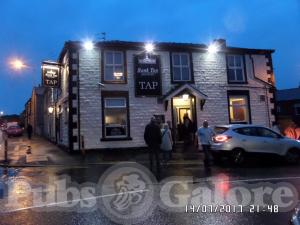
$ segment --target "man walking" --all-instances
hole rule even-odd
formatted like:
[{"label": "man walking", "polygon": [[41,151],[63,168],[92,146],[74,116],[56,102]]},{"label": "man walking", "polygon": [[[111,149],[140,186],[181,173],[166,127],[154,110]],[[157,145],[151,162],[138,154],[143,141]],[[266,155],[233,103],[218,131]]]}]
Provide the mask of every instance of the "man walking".
[{"label": "man walking", "polygon": [[27,127],[27,131],[28,139],[31,140],[33,129],[31,124],[28,124]]},{"label": "man walking", "polygon": [[208,126],[208,122],[206,120],[203,122],[203,126],[198,129],[197,134],[201,143],[203,152],[204,152],[204,165],[205,167],[209,167],[210,165],[210,149],[212,138],[214,135],[214,133],[212,129]]},{"label": "man walking", "polygon": [[145,141],[149,149],[150,168],[152,171],[153,165],[153,159],[155,156],[156,164],[156,171],[158,175],[160,172],[159,152],[161,143],[162,142],[161,137],[161,131],[157,123],[157,121],[155,117],[152,117],[150,123],[145,127],[144,138]]}]

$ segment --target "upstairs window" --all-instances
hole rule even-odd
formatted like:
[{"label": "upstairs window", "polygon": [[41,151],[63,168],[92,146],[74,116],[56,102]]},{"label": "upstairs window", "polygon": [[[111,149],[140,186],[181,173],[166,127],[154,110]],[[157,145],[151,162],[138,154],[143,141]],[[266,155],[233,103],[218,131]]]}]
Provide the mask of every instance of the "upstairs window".
[{"label": "upstairs window", "polygon": [[124,58],[124,53],[121,51],[104,51],[104,77],[103,81],[109,83],[109,82],[114,83],[125,83],[125,79]]},{"label": "upstairs window", "polygon": [[172,81],[175,82],[183,82],[192,81],[191,70],[190,61],[190,57],[189,53],[172,53]]},{"label": "upstairs window", "polygon": [[227,59],[228,77],[228,82],[231,83],[244,83],[246,82],[244,66],[244,57],[241,55],[227,55]]}]

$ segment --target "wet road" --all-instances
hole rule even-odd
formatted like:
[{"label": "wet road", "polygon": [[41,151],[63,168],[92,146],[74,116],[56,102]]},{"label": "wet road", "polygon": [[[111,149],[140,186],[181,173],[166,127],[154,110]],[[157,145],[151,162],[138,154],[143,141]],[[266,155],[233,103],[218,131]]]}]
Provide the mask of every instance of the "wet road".
[{"label": "wet road", "polygon": [[[89,208],[82,211],[79,204],[67,209],[63,208],[59,202],[54,204],[49,200],[50,204],[46,208],[41,205],[32,204],[32,195],[27,195],[29,188],[36,189],[41,192],[40,188],[51,189],[51,185],[55,180],[59,179],[63,176],[68,176],[76,187],[89,181],[91,185],[97,184],[104,171],[110,167],[110,165],[97,165],[99,166],[79,167],[41,167],[6,169],[1,168],[0,172],[2,188],[8,182],[14,184],[0,193],[0,205],[1,209],[0,218],[0,224],[112,224],[116,224],[111,219],[104,215],[100,207]],[[278,185],[282,182],[288,183],[300,193],[300,177],[299,173],[300,165],[288,166],[279,161],[265,160],[258,161],[253,159],[248,164],[241,168],[232,167],[229,165],[214,166],[209,170],[204,169],[202,165],[171,165],[164,167],[159,181],[154,186],[161,188],[163,184],[160,181],[168,177],[175,176],[185,177],[192,176],[193,180],[187,190],[193,190],[200,185],[205,186],[214,184],[218,193],[228,192],[231,187],[238,185],[249,188],[262,183],[269,183]],[[263,210],[250,212],[248,207],[244,212],[233,212],[233,208],[225,212],[219,212],[218,208],[215,213],[208,212],[204,212],[203,208],[196,212],[192,210],[176,212],[167,210],[157,206],[149,217],[145,220],[137,224],[176,224],[180,225],[185,224],[281,224],[288,224],[292,214],[293,210],[286,212],[263,212]],[[188,193],[186,189],[178,188],[177,194]],[[10,203],[16,203],[11,196],[17,197],[17,204],[7,204]],[[298,202],[298,196],[294,197],[293,201]],[[270,210],[276,211],[271,205]]]}]

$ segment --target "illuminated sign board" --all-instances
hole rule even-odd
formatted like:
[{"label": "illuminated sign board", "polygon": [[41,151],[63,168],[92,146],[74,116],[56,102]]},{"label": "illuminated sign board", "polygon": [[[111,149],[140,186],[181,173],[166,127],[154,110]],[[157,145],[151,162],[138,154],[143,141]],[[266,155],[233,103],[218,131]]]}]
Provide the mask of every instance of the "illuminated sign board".
[{"label": "illuminated sign board", "polygon": [[136,96],[148,96],[150,97],[161,96],[161,82],[160,61],[159,56],[150,54],[143,54],[139,55],[135,55],[135,91]]},{"label": "illuminated sign board", "polygon": [[59,64],[50,62],[43,62],[42,65],[42,80],[43,86],[47,87],[58,88],[60,85],[60,68]]}]

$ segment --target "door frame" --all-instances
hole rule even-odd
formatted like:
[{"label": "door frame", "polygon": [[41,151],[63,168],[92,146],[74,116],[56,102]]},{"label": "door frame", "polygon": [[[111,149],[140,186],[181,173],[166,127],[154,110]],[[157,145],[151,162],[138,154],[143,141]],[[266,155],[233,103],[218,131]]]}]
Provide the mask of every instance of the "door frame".
[{"label": "door frame", "polygon": [[[171,98],[171,111],[172,127],[174,132],[173,137],[174,143],[178,142],[177,141],[176,137],[177,131],[177,127],[173,125],[177,125],[175,119],[174,112],[174,108],[173,99],[183,94],[189,94],[190,98],[191,98],[191,114],[193,118],[193,120],[192,120],[196,125],[198,128],[197,115],[197,110],[196,103],[197,105],[197,100],[196,96],[187,91],[184,91]],[[193,102],[192,100],[193,98],[194,100]]]}]

